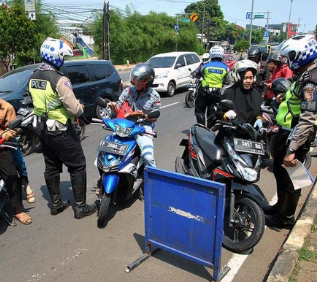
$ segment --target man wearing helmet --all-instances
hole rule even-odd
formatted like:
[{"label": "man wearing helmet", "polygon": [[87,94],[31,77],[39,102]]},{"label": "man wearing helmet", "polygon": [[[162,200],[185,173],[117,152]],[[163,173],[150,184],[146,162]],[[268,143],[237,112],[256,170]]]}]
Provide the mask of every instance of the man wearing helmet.
[{"label": "man wearing helmet", "polygon": [[287,40],[282,46],[279,53],[287,58],[289,67],[293,71],[297,78],[292,84],[286,95],[285,101],[280,104],[278,113],[276,119],[280,129],[273,144],[273,152],[274,156],[273,169],[274,175],[276,179],[278,200],[271,210],[273,215],[266,217],[266,225],[279,228],[292,226],[295,222],[295,213],[301,192],[301,189],[295,190],[292,181],[283,165],[290,167],[296,166],[295,158],[302,162],[310,147],[311,142],[315,137],[314,125],[316,121],[316,115],[317,109],[313,108],[307,108],[308,99],[316,99],[311,91],[312,96],[307,89],[316,87],[317,83],[317,67],[314,61],[317,57],[317,43],[315,39],[312,35],[300,35]]},{"label": "man wearing helmet", "polygon": [[254,62],[258,65],[258,69],[259,69],[258,73],[256,76],[256,80],[253,86],[264,98],[266,95],[266,87],[265,89],[264,84],[269,78],[269,70],[267,65],[265,61],[262,61],[262,53],[259,47],[253,46],[251,46],[248,51],[247,55],[249,60],[253,61]]},{"label": "man wearing helmet", "polygon": [[96,204],[86,205],[86,198],[87,183],[86,174],[86,161],[80,141],[73,128],[72,121],[83,113],[83,107],[75,97],[73,92],[71,83],[68,78],[58,71],[63,64],[65,56],[73,56],[72,50],[66,43],[59,39],[47,38],[42,45],[40,49],[41,53],[42,63],[37,71],[32,74],[28,83],[28,88],[33,100],[34,108],[34,112],[37,117],[37,132],[41,142],[45,163],[45,170],[44,175],[47,187],[51,198],[52,204],[50,210],[52,215],[56,215],[64,211],[69,206],[69,202],[62,201],[60,190],[60,175],[63,165],[67,166],[70,176],[75,203],[74,210],[74,218],[79,219],[92,214],[97,210]]},{"label": "man wearing helmet", "polygon": [[[224,91],[224,93],[221,97],[221,100],[227,99],[233,101],[235,106],[234,112],[235,110],[236,115],[231,111],[225,114],[224,117],[229,119],[237,117],[239,121],[248,123],[253,124],[260,115],[261,113],[261,105],[263,100],[260,94],[253,86],[257,73],[258,69],[258,65],[254,62],[250,60],[239,60],[234,66],[232,70],[232,76],[235,83]],[[221,115],[223,113],[218,113]]]},{"label": "man wearing helmet", "polygon": [[[147,114],[153,111],[159,111],[161,106],[160,96],[157,91],[150,87],[154,81],[155,73],[154,68],[150,65],[146,63],[140,63],[131,70],[130,78],[132,86],[125,89],[120,96],[117,102],[112,102],[108,103],[108,107],[110,107],[112,111],[118,113],[121,107],[127,102],[133,111],[139,111],[145,118],[141,125],[145,127],[147,132],[153,131],[156,119],[151,119],[147,117]],[[135,137],[141,151],[141,155],[145,164],[154,167],[157,165],[154,158],[154,149],[152,137],[146,134],[141,136],[139,134]]]},{"label": "man wearing helmet", "polygon": [[214,108],[215,104],[219,102],[220,98],[221,90],[224,84],[230,84],[229,69],[227,65],[222,62],[224,55],[224,49],[220,46],[215,46],[210,49],[210,61],[207,63],[202,65],[197,75],[203,77],[202,83],[200,89],[199,87],[198,95],[195,102],[195,112],[196,118],[198,123],[205,125],[205,114],[207,108],[207,125],[210,129],[215,119],[215,110]]}]

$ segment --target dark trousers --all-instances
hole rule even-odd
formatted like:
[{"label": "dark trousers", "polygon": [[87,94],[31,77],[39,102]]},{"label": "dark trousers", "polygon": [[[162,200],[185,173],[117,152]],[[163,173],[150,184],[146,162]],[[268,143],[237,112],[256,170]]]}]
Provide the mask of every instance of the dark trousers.
[{"label": "dark trousers", "polygon": [[63,163],[68,169],[68,171],[72,177],[73,176],[86,173],[86,161],[79,137],[76,134],[74,128],[70,122],[68,124],[68,129],[65,131],[61,131],[57,129],[56,131],[49,131],[46,129],[42,130],[40,122],[37,130],[41,143],[42,149],[45,161],[45,172],[44,174],[46,179],[54,178],[54,177],[62,172]]},{"label": "dark trousers", "polygon": [[[294,190],[294,187],[290,178],[285,168],[282,166],[284,158],[286,154],[287,144],[287,139],[289,135],[290,131],[280,129],[272,145],[272,150],[274,150],[273,172],[276,179],[277,189],[278,196],[281,191],[298,195],[302,194],[301,193],[301,189]],[[298,149],[295,154],[295,158],[302,162],[304,161],[306,154],[309,150],[304,145]]]},{"label": "dark trousers", "polygon": [[207,109],[207,126],[210,127],[209,124],[212,124],[216,118],[216,114],[215,109],[216,104],[220,102],[220,89],[218,94],[218,90],[214,93],[208,93],[208,94],[201,91],[199,91],[198,95],[195,102],[195,113],[197,120],[197,122],[202,124],[205,125],[205,114]]},{"label": "dark trousers", "polygon": [[0,174],[5,183],[6,190],[8,191],[11,201],[12,207],[16,208],[17,207],[21,207],[22,205],[22,189],[20,179],[18,175],[16,165],[15,165],[12,153],[10,149],[1,149],[0,152]]}]

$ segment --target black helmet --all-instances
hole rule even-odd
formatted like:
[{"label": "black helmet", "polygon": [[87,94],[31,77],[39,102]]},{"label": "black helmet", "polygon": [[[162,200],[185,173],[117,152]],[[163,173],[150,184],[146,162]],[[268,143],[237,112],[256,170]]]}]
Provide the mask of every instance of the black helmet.
[{"label": "black helmet", "polygon": [[260,48],[255,46],[252,47],[250,47],[247,54],[248,56],[248,58],[254,58],[258,56],[260,60],[260,57],[262,53]]},{"label": "black helmet", "polygon": [[134,85],[136,81],[141,81],[144,83],[143,87],[144,89],[148,89],[152,84],[154,80],[155,74],[154,68],[150,65],[146,63],[142,63],[137,65],[132,69],[132,70],[130,74],[130,81],[132,85]]},{"label": "black helmet", "polygon": [[273,81],[272,84],[272,91],[275,96],[276,96],[281,93],[286,93],[288,89],[289,89],[291,85],[291,81],[290,80],[283,77],[282,78],[278,78]]}]

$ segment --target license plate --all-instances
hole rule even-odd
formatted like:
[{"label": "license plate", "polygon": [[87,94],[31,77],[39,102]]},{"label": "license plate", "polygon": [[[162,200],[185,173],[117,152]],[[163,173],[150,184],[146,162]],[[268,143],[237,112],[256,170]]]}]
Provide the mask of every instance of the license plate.
[{"label": "license plate", "polygon": [[118,143],[107,141],[102,141],[98,147],[97,150],[99,151],[106,152],[110,153],[124,156],[125,155],[128,148],[128,145]]},{"label": "license plate", "polygon": [[236,138],[234,138],[234,149],[239,152],[252,153],[252,154],[265,155],[264,148],[263,144],[262,143],[248,140]]},{"label": "license plate", "polygon": [[19,115],[23,116],[23,117],[27,116],[30,112],[30,110],[24,108],[20,108],[17,113]]}]

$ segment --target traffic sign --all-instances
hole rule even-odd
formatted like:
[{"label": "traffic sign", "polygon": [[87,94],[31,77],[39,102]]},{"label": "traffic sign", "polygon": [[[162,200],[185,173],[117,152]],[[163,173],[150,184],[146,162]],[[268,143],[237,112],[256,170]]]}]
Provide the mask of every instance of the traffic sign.
[{"label": "traffic sign", "polygon": [[247,12],[246,15],[246,19],[251,19],[252,17],[252,13],[251,12]]},{"label": "traffic sign", "polygon": [[254,15],[254,19],[264,19],[264,15]]},{"label": "traffic sign", "polygon": [[36,15],[35,11],[29,11],[28,14],[28,18],[31,20],[36,20]]},{"label": "traffic sign", "polygon": [[194,12],[189,16],[191,21],[194,22],[198,19],[198,14]]},{"label": "traffic sign", "polygon": [[177,24],[175,24],[174,27],[175,32],[178,33],[179,33],[179,25]]},{"label": "traffic sign", "polygon": [[264,37],[269,37],[269,32],[270,34],[269,30],[266,30],[264,33]]},{"label": "traffic sign", "polygon": [[181,22],[186,23],[190,22],[190,19],[188,18],[181,18],[180,20]]}]

